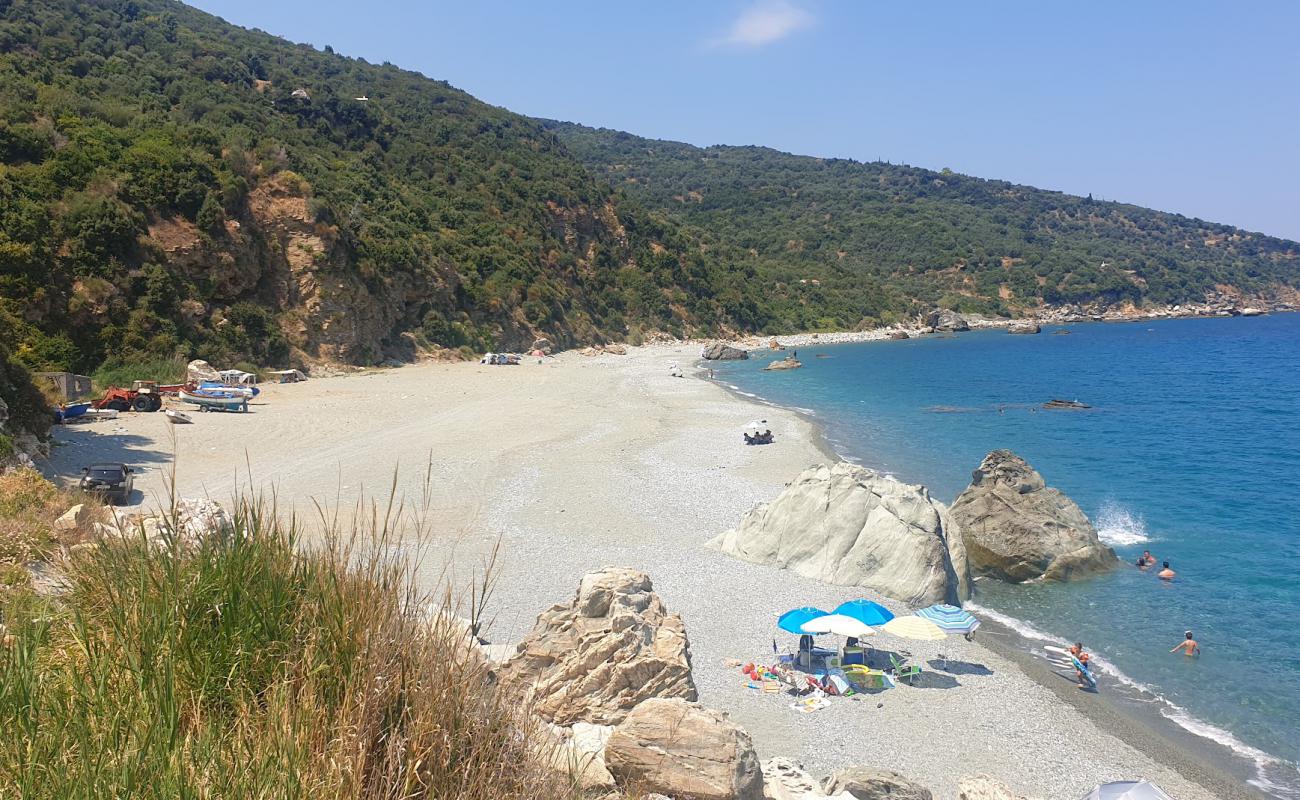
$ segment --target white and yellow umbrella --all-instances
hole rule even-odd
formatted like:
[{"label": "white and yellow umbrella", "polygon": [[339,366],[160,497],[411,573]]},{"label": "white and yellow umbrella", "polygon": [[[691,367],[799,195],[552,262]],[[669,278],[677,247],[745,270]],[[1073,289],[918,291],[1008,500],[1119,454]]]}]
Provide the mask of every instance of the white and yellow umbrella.
[{"label": "white and yellow umbrella", "polygon": [[800,627],[804,632],[812,634],[827,633],[849,637],[863,638],[875,634],[875,629],[852,617],[839,614],[828,614],[807,621]]},{"label": "white and yellow umbrella", "polygon": [[904,638],[925,641],[937,641],[945,639],[946,635],[942,629],[930,620],[915,616],[899,616],[887,622],[882,629],[886,632]]}]

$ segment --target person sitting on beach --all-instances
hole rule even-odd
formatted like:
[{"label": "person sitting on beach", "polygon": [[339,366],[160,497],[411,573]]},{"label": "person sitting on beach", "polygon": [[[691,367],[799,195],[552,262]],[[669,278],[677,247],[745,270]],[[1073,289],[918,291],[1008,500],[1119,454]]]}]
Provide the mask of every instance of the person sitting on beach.
[{"label": "person sitting on beach", "polygon": [[1170,567],[1169,561],[1164,561],[1162,570],[1157,574],[1160,579],[1167,581],[1172,581],[1177,573]]},{"label": "person sitting on beach", "polygon": [[1169,652],[1174,653],[1181,649],[1184,650],[1184,654],[1189,657],[1195,656],[1200,654],[1200,649],[1199,644],[1194,638],[1192,630],[1185,633],[1185,639]]},{"label": "person sitting on beach", "polygon": [[764,443],[773,443],[774,439],[773,435],[770,429],[767,429],[762,436]]},{"label": "person sitting on beach", "polygon": [[1155,565],[1155,560],[1149,550],[1144,550],[1141,556],[1137,560],[1135,565],[1144,570]]}]

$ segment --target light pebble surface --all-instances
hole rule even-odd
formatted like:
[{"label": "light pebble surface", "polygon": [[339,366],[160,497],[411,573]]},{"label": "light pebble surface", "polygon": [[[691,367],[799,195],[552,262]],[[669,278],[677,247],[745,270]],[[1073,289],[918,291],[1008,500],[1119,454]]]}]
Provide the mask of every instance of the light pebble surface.
[{"label": "light pebble surface", "polygon": [[[584,572],[611,564],[648,571],[667,606],[685,619],[701,703],[726,711],[751,734],[761,757],[790,756],[818,777],[835,768],[857,764],[890,768],[933,788],[936,798],[954,798],[959,777],[989,772],[1022,793],[1045,798],[1079,798],[1100,781],[1139,777],[1153,779],[1179,800],[1216,797],[1097,726],[1091,719],[986,647],[954,637],[940,644],[903,642],[881,634],[872,643],[929,662],[942,652],[950,661],[984,665],[992,674],[957,675],[952,688],[899,688],[857,700],[832,699],[830,707],[808,715],[793,711],[788,696],[755,693],[728,659],[770,661],[774,641],[788,649],[795,640],[773,626],[779,612],[808,603],[828,608],[869,591],[826,585],[781,570],[742,563],[706,548],[704,542],[734,524],[753,504],[771,499],[806,466],[829,459],[814,425],[790,411],[754,405],[703,379],[670,377],[674,361],[690,374],[698,344],[637,347],[627,356],[571,354],[515,367],[431,364],[268,388],[249,414],[195,414],[195,425],[169,427],[161,414],[123,415],[122,420],[62,428],[46,472],[71,478],[84,462],[113,458],[146,467],[136,483],[151,505],[163,499],[175,435],[178,494],[228,498],[238,487],[274,488],[281,502],[312,515],[312,497],[330,507],[385,493],[397,469],[397,488],[416,503],[427,465],[432,479],[428,511],[437,533],[422,543],[422,579],[431,586],[448,574],[466,584],[495,542],[501,545],[487,637],[495,643],[515,642],[530,629],[539,611],[570,598]],[[741,426],[756,417],[770,421],[776,445],[746,448]]]}]

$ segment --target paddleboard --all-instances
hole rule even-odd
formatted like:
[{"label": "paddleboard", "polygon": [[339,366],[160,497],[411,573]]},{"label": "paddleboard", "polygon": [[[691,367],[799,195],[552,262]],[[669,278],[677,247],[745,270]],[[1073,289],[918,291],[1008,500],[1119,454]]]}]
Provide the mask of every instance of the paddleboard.
[{"label": "paddleboard", "polygon": [[1097,689],[1097,683],[1095,678],[1087,668],[1071,653],[1067,649],[1054,646],[1044,646],[1048,658],[1055,666],[1076,670],[1084,676],[1085,683],[1092,689]]}]

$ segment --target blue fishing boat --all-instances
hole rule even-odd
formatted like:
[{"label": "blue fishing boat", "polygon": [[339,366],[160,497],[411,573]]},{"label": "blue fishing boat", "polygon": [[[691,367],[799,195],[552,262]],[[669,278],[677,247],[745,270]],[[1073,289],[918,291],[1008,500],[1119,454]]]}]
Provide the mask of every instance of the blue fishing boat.
[{"label": "blue fishing boat", "polygon": [[220,393],[197,389],[193,390],[183,389],[178,392],[179,400],[198,406],[203,411],[247,411],[248,397],[241,394]]},{"label": "blue fishing boat", "polygon": [[53,408],[53,412],[56,423],[63,423],[69,420],[84,416],[91,407],[91,403],[76,403]]}]

